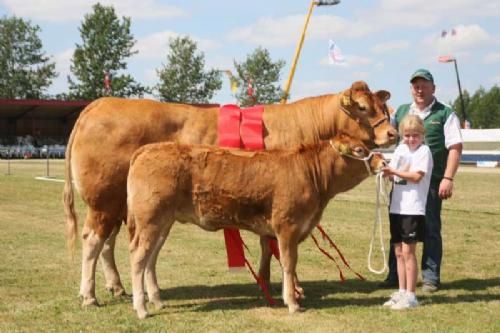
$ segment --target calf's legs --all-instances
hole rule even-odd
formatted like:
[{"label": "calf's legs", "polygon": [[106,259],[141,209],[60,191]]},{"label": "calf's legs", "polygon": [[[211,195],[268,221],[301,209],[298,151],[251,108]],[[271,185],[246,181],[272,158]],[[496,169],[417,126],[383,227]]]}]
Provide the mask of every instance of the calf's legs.
[{"label": "calf's legs", "polygon": [[261,253],[259,271],[259,277],[266,286],[270,291],[270,269],[272,254],[269,244],[270,238],[266,236],[260,236],[260,243]]},{"label": "calf's legs", "polygon": [[161,309],[163,306],[160,296],[160,289],[158,285],[156,273],[156,269],[157,259],[160,251],[163,245],[166,240],[171,229],[172,224],[168,224],[162,231],[159,237],[148,261],[145,268],[145,280],[146,286],[149,302],[154,304],[157,309]]},{"label": "calf's legs", "polygon": [[[259,277],[266,286],[268,290],[271,290],[270,273],[270,267],[273,254],[270,248],[269,241],[270,243],[271,238],[267,236],[260,236],[260,243],[261,253],[259,269]],[[294,287],[296,294],[296,298],[301,299],[305,299],[304,291],[302,287],[300,287],[298,278],[296,273],[295,275],[294,280]]]},{"label": "calf's legs", "polygon": [[[142,319],[146,318],[148,314],[145,301],[144,285],[145,275],[146,273],[146,281],[148,288],[148,294],[151,300],[156,306],[161,305],[159,295],[160,291],[157,285],[155,267],[158,253],[166,239],[169,231],[173,223],[173,219],[167,219],[168,222],[161,226],[160,219],[157,218],[152,221],[144,222],[146,219],[141,220],[135,219],[135,231],[134,236],[129,245],[130,255],[131,271],[133,294],[133,306],[136,311],[139,318]],[[129,219],[134,218],[129,215]]]},{"label": "calf's legs", "polygon": [[288,236],[278,235],[278,240],[281,257],[281,261],[283,274],[283,300],[285,305],[288,305],[289,313],[294,313],[300,310],[300,307],[295,296],[296,267],[298,258],[298,242],[289,233]]}]

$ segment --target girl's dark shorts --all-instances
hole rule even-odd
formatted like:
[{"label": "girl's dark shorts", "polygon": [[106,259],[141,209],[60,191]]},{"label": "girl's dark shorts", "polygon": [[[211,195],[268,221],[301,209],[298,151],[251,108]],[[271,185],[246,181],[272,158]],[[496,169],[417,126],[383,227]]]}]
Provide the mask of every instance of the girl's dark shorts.
[{"label": "girl's dark shorts", "polygon": [[423,242],[424,238],[425,228],[425,215],[409,215],[393,214],[389,214],[390,226],[391,239],[390,240],[391,244],[404,242],[405,243],[410,244],[418,242]]}]

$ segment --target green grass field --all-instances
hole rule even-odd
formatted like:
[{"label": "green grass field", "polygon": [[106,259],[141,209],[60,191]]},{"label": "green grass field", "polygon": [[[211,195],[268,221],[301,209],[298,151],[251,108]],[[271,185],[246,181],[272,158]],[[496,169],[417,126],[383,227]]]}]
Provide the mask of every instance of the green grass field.
[{"label": "green grass field", "polygon": [[[166,307],[161,310],[151,309],[152,317],[141,321],[137,319],[129,297],[114,298],[105,291],[102,270],[98,267],[96,291],[101,307],[81,308],[78,296],[80,273],[80,248],[74,261],[70,259],[65,243],[63,211],[61,201],[62,183],[34,180],[35,176],[46,176],[46,164],[42,161],[17,161],[11,165],[11,175],[6,175],[6,164],[1,160],[0,167],[0,332],[344,332],[500,332],[500,172],[463,168],[456,178],[455,197],[444,204],[443,216],[444,258],[442,270],[442,289],[431,296],[417,291],[422,307],[404,312],[394,312],[380,306],[392,291],[377,289],[377,283],[384,277],[367,272],[367,255],[374,220],[375,186],[372,177],[353,190],[336,198],[325,212],[322,224],[341,249],[353,268],[366,277],[368,281],[360,281],[347,269],[343,268],[347,281],[342,283],[335,265],[320,253],[310,238],[301,245],[298,272],[307,297],[301,303],[307,311],[291,316],[280,301],[281,279],[279,266],[273,262],[273,295],[279,302],[280,306],[268,307],[264,298],[248,272],[228,273],[222,233],[209,233],[190,225],[176,225],[159,256],[158,277]],[[126,234],[123,229],[118,238],[117,247],[118,264],[127,292],[131,291]],[[257,237],[249,233],[242,234],[250,249],[249,258],[257,267],[258,255]],[[50,176],[63,177],[62,161],[50,161]],[[379,268],[383,263],[375,245],[374,265]],[[80,201],[78,209],[81,224],[85,211]],[[384,221],[384,236],[387,242],[389,225]]]}]

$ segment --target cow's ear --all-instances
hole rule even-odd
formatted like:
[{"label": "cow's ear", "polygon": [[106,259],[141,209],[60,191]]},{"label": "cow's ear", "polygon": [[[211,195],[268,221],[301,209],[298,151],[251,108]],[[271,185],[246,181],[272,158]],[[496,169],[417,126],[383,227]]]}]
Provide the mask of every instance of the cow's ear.
[{"label": "cow's ear", "polygon": [[342,106],[347,108],[351,107],[353,102],[351,98],[351,91],[350,89],[343,91],[341,98],[341,104]]},{"label": "cow's ear", "polygon": [[370,93],[370,91],[369,87],[367,83],[363,81],[355,81],[351,86],[351,90],[354,92],[366,92]]},{"label": "cow's ear", "polygon": [[340,143],[338,148],[340,153],[343,155],[350,154],[351,154],[351,150],[349,146],[348,145],[344,143]]},{"label": "cow's ear", "polygon": [[384,103],[388,101],[389,100],[391,96],[390,92],[389,92],[385,90],[380,90],[375,93],[380,100]]}]

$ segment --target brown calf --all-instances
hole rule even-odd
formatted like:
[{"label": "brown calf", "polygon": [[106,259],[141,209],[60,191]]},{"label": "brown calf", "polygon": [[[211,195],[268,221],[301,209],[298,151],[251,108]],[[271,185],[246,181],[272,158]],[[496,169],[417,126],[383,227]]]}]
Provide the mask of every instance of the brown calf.
[{"label": "brown calf", "polygon": [[[174,222],[193,223],[208,231],[214,231],[228,227],[249,230],[261,236],[276,237],[279,245],[283,270],[283,300],[292,314],[300,308],[294,294],[294,282],[298,253],[298,244],[305,239],[319,222],[325,207],[336,194],[351,189],[368,176],[371,171],[379,169],[383,164],[383,158],[373,154],[359,141],[343,135],[315,145],[302,146],[293,150],[279,150],[259,152],[230,151],[208,146],[165,143],[147,145],[138,150],[132,158],[127,182],[128,224],[131,241],[130,246],[134,308],[141,319],[147,316],[144,298],[144,281],[146,266],[162,246]],[[148,284],[148,295],[151,302],[161,306],[159,291]]]}]

